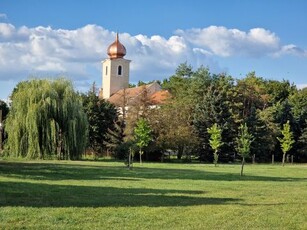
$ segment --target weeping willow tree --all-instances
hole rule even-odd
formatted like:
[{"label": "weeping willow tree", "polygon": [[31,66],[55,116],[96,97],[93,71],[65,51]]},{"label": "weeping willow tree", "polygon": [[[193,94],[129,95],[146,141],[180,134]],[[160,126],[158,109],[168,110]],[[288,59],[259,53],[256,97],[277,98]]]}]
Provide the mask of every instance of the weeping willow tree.
[{"label": "weeping willow tree", "polygon": [[14,90],[12,96],[12,106],[6,122],[6,130],[8,134],[8,139],[6,145],[7,155],[15,157],[20,157],[34,159],[54,158],[63,159],[79,159],[84,150],[87,142],[88,132],[88,124],[86,115],[83,110],[81,98],[74,90],[71,82],[62,78],[54,80],[36,79],[28,81],[20,82]]}]

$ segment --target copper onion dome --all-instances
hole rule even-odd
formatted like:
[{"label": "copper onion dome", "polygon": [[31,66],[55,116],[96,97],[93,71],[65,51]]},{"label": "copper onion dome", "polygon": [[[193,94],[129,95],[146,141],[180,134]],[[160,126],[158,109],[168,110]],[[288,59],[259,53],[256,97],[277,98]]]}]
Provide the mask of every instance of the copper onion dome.
[{"label": "copper onion dome", "polygon": [[121,44],[118,38],[118,33],[116,34],[116,38],[115,42],[114,42],[108,47],[107,54],[109,55],[110,59],[123,58],[126,54],[126,49],[123,44]]}]

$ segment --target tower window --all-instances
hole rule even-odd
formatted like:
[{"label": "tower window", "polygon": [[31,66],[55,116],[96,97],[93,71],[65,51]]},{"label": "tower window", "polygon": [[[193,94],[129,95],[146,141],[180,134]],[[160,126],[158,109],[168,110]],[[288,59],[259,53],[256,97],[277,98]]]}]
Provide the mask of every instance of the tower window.
[{"label": "tower window", "polygon": [[108,73],[108,66],[106,66],[105,71],[105,75],[109,74]]},{"label": "tower window", "polygon": [[120,64],[118,67],[118,75],[122,75],[122,66]]}]

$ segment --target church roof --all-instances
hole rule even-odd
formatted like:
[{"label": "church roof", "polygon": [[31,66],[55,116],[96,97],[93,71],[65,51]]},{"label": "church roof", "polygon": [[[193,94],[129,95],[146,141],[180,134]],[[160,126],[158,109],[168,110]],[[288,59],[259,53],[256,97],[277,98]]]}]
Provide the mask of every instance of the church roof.
[{"label": "church roof", "polygon": [[122,89],[113,94],[108,100],[111,103],[117,106],[127,106],[132,105],[138,102],[143,99],[147,100],[149,104],[155,105],[163,103],[163,102],[169,95],[168,91],[162,90],[161,91],[161,86],[157,83],[155,82],[150,84],[137,87],[131,88]]},{"label": "church roof", "polygon": [[156,105],[160,104],[164,104],[167,100],[168,99],[169,99],[171,95],[168,90],[160,90],[162,91],[158,91],[151,96],[151,100],[152,104]]},{"label": "church roof", "polygon": [[108,48],[107,53],[111,59],[123,58],[126,54],[126,50],[125,46],[121,43],[120,42],[118,36],[118,32],[116,35],[116,39]]}]

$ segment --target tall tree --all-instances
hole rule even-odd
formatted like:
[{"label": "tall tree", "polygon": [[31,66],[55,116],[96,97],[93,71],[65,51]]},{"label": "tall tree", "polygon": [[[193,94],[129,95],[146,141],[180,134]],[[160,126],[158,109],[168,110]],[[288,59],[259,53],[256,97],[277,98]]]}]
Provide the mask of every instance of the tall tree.
[{"label": "tall tree", "polygon": [[239,130],[238,136],[236,139],[236,149],[238,153],[242,158],[241,170],[240,175],[243,176],[243,170],[245,162],[245,159],[249,156],[250,152],[250,147],[253,140],[253,135],[248,132],[248,128],[245,122],[243,126],[243,124],[240,125]]},{"label": "tall tree", "polygon": [[163,150],[171,149],[177,152],[177,158],[180,159],[184,156],[188,162],[189,161],[193,152],[198,145],[198,139],[194,128],[191,121],[191,113],[188,106],[182,103],[177,101],[177,99],[170,99],[167,104],[162,106],[158,109],[153,110],[149,119],[153,132],[156,144]]},{"label": "tall tree", "polygon": [[136,126],[134,130],[135,142],[138,147],[139,147],[140,163],[142,163],[142,156],[144,147],[148,146],[148,145],[152,138],[151,133],[151,129],[148,123],[144,118],[140,118],[137,122]]},{"label": "tall tree", "polygon": [[83,104],[84,110],[87,115],[89,124],[89,139],[88,146],[93,150],[95,154],[103,152],[105,149],[105,143],[107,139],[107,133],[109,129],[113,131],[115,122],[117,119],[117,112],[115,107],[111,104],[103,99],[99,99],[96,91],[94,83],[92,90],[87,93],[82,95],[83,100]]},{"label": "tall tree", "polygon": [[265,162],[269,160],[271,155],[271,150],[274,149],[274,141],[272,141],[271,133],[268,127],[265,122],[261,119],[260,115],[259,115],[261,110],[256,110],[256,108],[252,106],[250,113],[250,114],[245,120],[249,130],[253,135],[254,136],[254,140],[251,145],[251,154],[254,155],[257,160],[261,162]]},{"label": "tall tree", "polygon": [[5,102],[1,100],[0,101],[0,121],[1,125],[0,130],[1,128],[0,133],[0,151],[2,150],[3,142],[5,142],[6,138],[5,131],[5,121],[7,116],[9,112],[9,108],[6,102]]},{"label": "tall tree", "polygon": [[209,143],[211,147],[214,151],[214,162],[215,166],[217,165],[219,154],[218,155],[218,150],[223,143],[222,142],[222,138],[221,133],[222,131],[218,126],[216,122],[213,126],[207,129],[209,134],[210,134],[210,138]]},{"label": "tall tree", "polygon": [[307,127],[303,129],[301,136],[300,136],[298,141],[300,146],[299,150],[298,151],[300,155],[298,156],[298,160],[302,162],[305,160],[306,160],[307,156]]},{"label": "tall tree", "polygon": [[88,123],[86,115],[83,110],[81,98],[74,90],[71,82],[65,79],[61,78],[54,80],[42,80],[36,79],[28,81],[20,82],[15,89],[12,95],[12,103],[11,110],[6,121],[7,125],[6,130],[8,134],[7,149],[8,156],[32,158],[52,158],[56,156],[60,159],[78,159],[84,151],[87,141],[88,128]]},{"label": "tall tree", "polygon": [[197,131],[199,137],[202,143],[203,151],[202,155],[205,157],[208,157],[211,150],[209,144],[209,136],[207,130],[209,128],[215,123],[219,125],[222,130],[222,140],[224,144],[221,148],[221,153],[219,158],[223,157],[223,160],[227,162],[232,159],[233,150],[234,150],[232,145],[234,136],[234,124],[233,117],[231,111],[231,105],[232,97],[231,93],[233,86],[233,82],[231,77],[223,75],[214,76],[210,85],[206,90],[206,92],[203,97],[199,99],[195,106],[195,110],[193,123]]},{"label": "tall tree", "polygon": [[283,167],[284,166],[286,154],[292,147],[292,146],[295,142],[293,138],[293,133],[292,133],[289,121],[288,119],[287,123],[283,124],[283,128],[281,132],[283,136],[281,137],[277,137],[278,141],[279,140],[283,154],[282,163]]},{"label": "tall tree", "polygon": [[268,80],[266,86],[266,90],[269,95],[269,100],[270,106],[279,102],[283,102],[284,100],[288,99],[289,96],[293,94],[296,89],[294,85],[293,84],[291,85],[289,81],[283,80],[284,81]]}]

